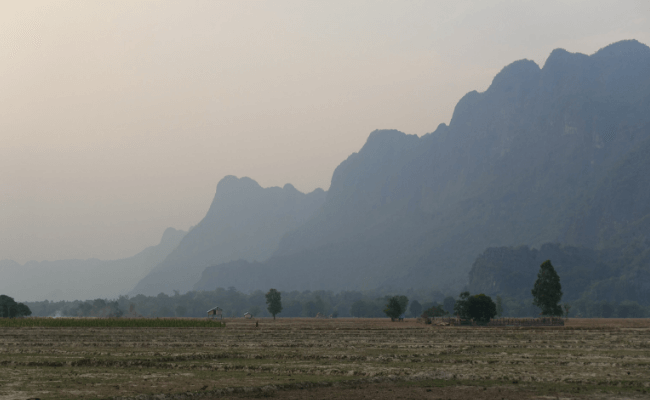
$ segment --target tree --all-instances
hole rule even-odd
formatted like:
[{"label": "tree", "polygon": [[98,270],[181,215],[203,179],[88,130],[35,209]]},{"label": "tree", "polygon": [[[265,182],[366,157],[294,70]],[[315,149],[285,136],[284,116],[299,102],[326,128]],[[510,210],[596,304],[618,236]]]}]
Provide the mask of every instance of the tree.
[{"label": "tree", "polygon": [[27,316],[31,315],[32,313],[28,306],[22,303],[18,303],[11,297],[4,295],[0,295],[0,317],[7,318],[11,318]]},{"label": "tree", "polygon": [[448,313],[441,304],[434,303],[434,305],[427,309],[422,313],[422,316],[427,318],[436,317],[441,317],[449,314]]},{"label": "tree", "polygon": [[550,261],[546,260],[541,264],[534,287],[532,290],[533,300],[533,304],[541,309],[542,315],[551,316],[562,316],[563,312],[559,303],[563,294],[561,288],[560,279]]},{"label": "tree", "polygon": [[414,300],[411,304],[409,310],[411,314],[412,315],[416,317],[420,316],[422,312],[422,305],[416,300]]},{"label": "tree", "polygon": [[386,307],[383,312],[389,317],[390,317],[392,321],[399,318],[399,317],[403,312],[402,306],[400,302],[400,296],[393,296],[388,299],[388,304],[387,302]]},{"label": "tree", "polygon": [[22,303],[18,303],[17,306],[17,316],[28,316],[32,314],[32,312],[27,305],[26,305]]},{"label": "tree", "polygon": [[266,293],[266,299],[267,309],[273,317],[274,321],[277,314],[281,313],[282,309],[283,309],[281,301],[281,293],[275,289],[270,289],[268,293]]},{"label": "tree", "polygon": [[497,314],[496,315],[500,317],[503,315],[503,304],[501,296],[498,295],[496,298],[496,310]]},{"label": "tree", "polygon": [[459,299],[455,302],[453,310],[455,314],[461,318],[466,319],[471,318],[468,312],[468,298],[470,297],[470,293],[467,291],[460,293]]},{"label": "tree", "polygon": [[400,315],[405,313],[407,309],[409,301],[408,297],[403,295],[397,296],[398,298],[398,302],[400,303],[401,311]]},{"label": "tree", "polygon": [[492,299],[484,294],[480,294],[468,297],[467,302],[467,312],[470,318],[478,322],[484,323],[489,322],[490,319],[497,315],[497,310],[496,305]]}]

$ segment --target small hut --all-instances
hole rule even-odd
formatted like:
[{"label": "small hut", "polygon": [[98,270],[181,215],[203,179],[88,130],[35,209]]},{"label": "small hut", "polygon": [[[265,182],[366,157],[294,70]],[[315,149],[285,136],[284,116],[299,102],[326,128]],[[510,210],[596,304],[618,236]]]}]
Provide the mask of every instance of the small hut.
[{"label": "small hut", "polygon": [[254,316],[251,313],[247,312],[244,314],[244,318],[249,319],[250,319]]},{"label": "small hut", "polygon": [[219,319],[222,319],[223,317],[223,310],[219,307],[215,307],[207,311],[208,317],[213,319],[217,317],[218,315]]}]

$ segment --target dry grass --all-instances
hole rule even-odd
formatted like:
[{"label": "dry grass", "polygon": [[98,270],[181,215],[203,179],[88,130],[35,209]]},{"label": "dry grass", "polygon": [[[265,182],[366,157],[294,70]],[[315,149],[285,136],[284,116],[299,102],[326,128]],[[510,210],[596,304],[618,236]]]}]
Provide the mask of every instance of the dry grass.
[{"label": "dry grass", "polygon": [[187,398],[200,394],[209,397],[247,397],[274,396],[292,398],[306,393],[315,398],[345,397],[366,398],[369,393],[382,392],[374,398],[392,398],[385,394],[414,398],[529,398],[540,396],[583,398],[626,396],[650,397],[650,384],[647,379],[650,362],[650,320],[570,320],[565,327],[527,328],[494,328],[442,327],[420,324],[411,319],[401,323],[375,319],[261,319],[257,328],[252,320],[232,319],[222,329],[196,328],[0,328],[0,398],[107,398],[115,396],[174,395],[185,393]]}]

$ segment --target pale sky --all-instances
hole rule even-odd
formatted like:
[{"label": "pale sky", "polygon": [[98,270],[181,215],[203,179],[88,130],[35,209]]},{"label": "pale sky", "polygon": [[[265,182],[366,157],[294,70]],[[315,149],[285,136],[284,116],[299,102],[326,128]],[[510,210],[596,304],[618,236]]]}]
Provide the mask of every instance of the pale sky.
[{"label": "pale sky", "polygon": [[501,67],[525,57],[541,65],[554,48],[589,54],[613,42],[631,38],[650,45],[650,1],[225,1],[3,1],[0,6],[0,258],[21,261],[95,257],[105,259],[128,257],[158,242],[166,227],[185,229],[199,222],[208,209],[218,181],[226,175],[249,176],[265,187],[290,183],[305,193],[318,187],[328,189],[334,168],[363,145],[370,131],[392,127],[417,136],[433,131],[439,123],[449,123],[456,102],[470,90],[484,91]]}]

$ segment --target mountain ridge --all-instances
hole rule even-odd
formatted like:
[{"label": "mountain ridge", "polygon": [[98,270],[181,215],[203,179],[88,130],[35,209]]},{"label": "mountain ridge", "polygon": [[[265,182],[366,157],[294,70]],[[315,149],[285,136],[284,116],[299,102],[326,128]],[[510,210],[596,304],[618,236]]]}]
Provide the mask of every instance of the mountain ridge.
[{"label": "mountain ridge", "polygon": [[228,175],[219,181],[213,200],[205,216],[188,234],[171,253],[134,287],[130,294],[156,295],[162,292],[170,294],[175,290],[184,292],[190,290],[205,268],[214,264],[242,259],[249,261],[264,260],[272,254],[282,234],[300,225],[322,204],[327,193],[321,189],[317,189],[307,194],[302,193],[287,183],[283,188],[277,187],[263,188],[251,178]]},{"label": "mountain ridge", "polygon": [[[537,246],[560,239],[579,246],[586,238],[566,234],[573,231],[581,205],[598,190],[599,183],[623,158],[649,138],[650,114],[650,85],[648,47],[636,41],[614,43],[590,56],[558,49],[552,52],[542,68],[527,60],[515,61],[502,69],[485,92],[470,91],[458,102],[449,125],[440,124],[434,132],[419,137],[392,130],[373,131],[361,149],[344,160],[335,170],[325,203],[305,224],[286,234],[271,258],[264,263],[250,267],[263,277],[266,284],[288,289],[306,287],[330,289],[388,285],[399,287],[428,284],[461,288],[476,257],[488,247],[520,245]],[[231,268],[212,266],[209,279],[240,288],[255,289]],[[650,213],[645,207],[640,213]]]}]

